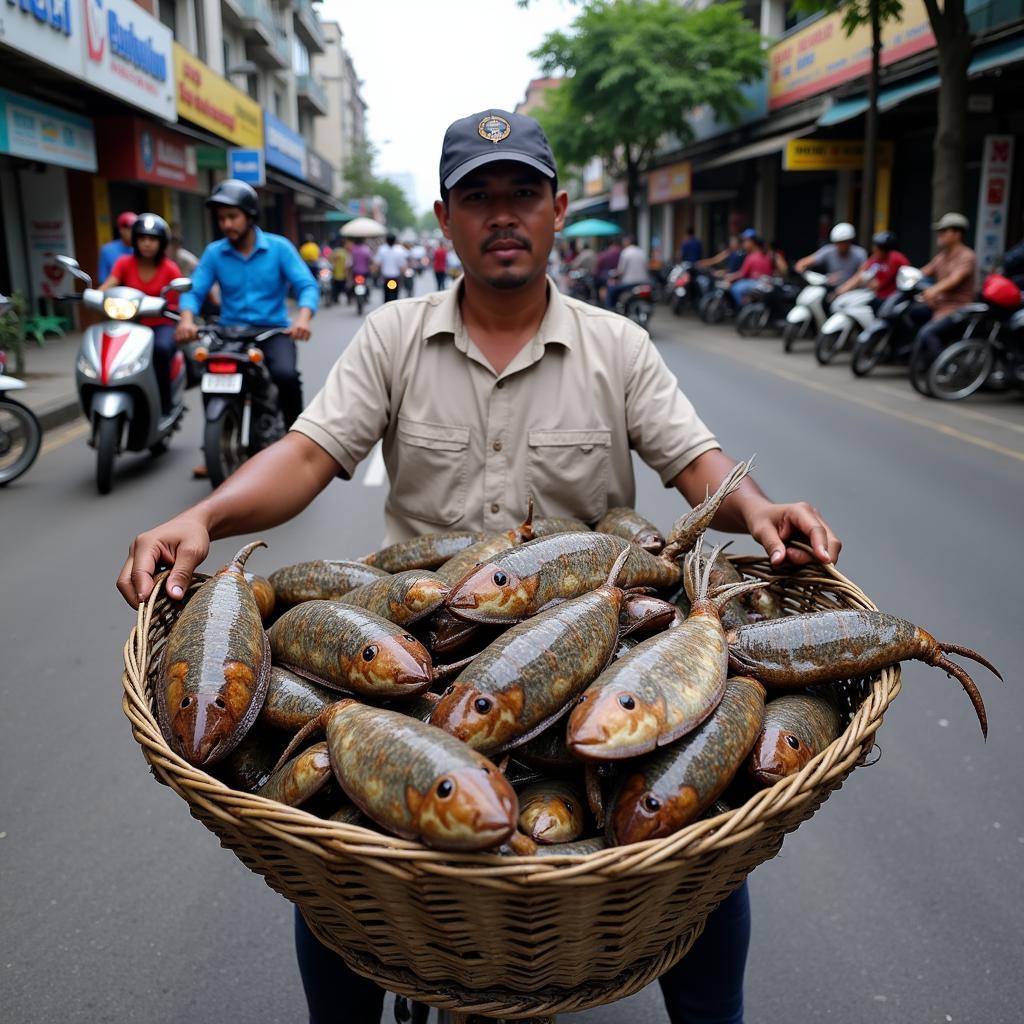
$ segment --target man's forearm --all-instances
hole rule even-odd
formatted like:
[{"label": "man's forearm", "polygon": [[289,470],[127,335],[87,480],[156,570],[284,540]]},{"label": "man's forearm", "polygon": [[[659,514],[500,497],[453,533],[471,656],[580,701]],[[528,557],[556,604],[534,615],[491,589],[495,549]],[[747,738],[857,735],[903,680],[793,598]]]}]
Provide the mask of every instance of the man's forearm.
[{"label": "man's forearm", "polygon": [[[679,473],[673,482],[676,487],[691,505],[695,506],[704,500],[707,494],[715,491],[737,462],[721,450],[713,450],[701,454]],[[746,532],[751,511],[771,502],[752,478],[748,476],[740,484],[737,490],[723,502],[711,525],[716,529],[726,532]]]}]

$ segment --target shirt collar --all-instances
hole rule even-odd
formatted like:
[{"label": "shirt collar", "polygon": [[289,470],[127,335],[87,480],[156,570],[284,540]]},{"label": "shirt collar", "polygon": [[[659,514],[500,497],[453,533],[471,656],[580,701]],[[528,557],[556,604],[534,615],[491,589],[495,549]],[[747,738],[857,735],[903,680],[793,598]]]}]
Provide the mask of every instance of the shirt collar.
[{"label": "shirt collar", "polygon": [[[457,348],[464,353],[468,350],[468,339],[463,328],[459,303],[464,280],[461,276],[455,286],[446,290],[440,300],[431,306],[424,320],[424,338],[429,339],[444,335],[451,336]],[[574,347],[575,333],[567,305],[554,280],[547,275],[548,293],[548,306],[532,346],[544,348],[552,343],[561,345],[570,350]]]},{"label": "shirt collar", "polygon": [[253,247],[250,251],[247,256],[241,256],[228,240],[224,239],[227,246],[227,252],[237,258],[244,260],[251,259],[256,252],[269,250],[269,242],[267,236],[259,227],[254,227],[254,233],[255,239]]}]

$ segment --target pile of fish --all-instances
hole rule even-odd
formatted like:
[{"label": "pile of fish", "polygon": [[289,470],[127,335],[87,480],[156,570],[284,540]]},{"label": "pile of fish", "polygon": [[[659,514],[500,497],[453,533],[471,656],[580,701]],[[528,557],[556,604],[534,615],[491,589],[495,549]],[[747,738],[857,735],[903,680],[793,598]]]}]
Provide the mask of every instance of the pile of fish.
[{"label": "pile of fish", "polygon": [[839,735],[847,719],[848,682],[912,658],[940,667],[963,683],[986,733],[985,707],[973,680],[946,656],[959,653],[997,671],[975,651],[940,642],[907,621],[879,612],[840,610],[789,615],[773,585],[742,578],[720,549],[705,553],[703,534],[724,498],[740,484],[750,464],[740,463],[715,494],[680,519],[666,537],[632,509],[614,509],[592,529],[577,521],[527,517],[520,527],[494,536],[464,532],[423,536],[354,561],[314,561],[284,567],[263,580],[243,571],[259,541],[246,545],[227,566],[196,589],[169,632],[153,687],[163,737],[178,755],[231,785],[339,822],[356,823],[445,851],[493,851],[526,855],[576,854],[668,835],[797,772]]}]

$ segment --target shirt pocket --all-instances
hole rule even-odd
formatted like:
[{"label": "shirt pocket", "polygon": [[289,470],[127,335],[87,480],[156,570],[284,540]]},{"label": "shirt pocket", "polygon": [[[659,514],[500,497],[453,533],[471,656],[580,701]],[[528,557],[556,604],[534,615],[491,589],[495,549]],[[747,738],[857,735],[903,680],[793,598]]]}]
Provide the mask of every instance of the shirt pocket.
[{"label": "shirt pocket", "polygon": [[533,430],[528,433],[528,453],[527,480],[529,491],[546,514],[568,515],[592,524],[604,516],[608,506],[607,496],[610,466],[611,431],[607,429],[573,429],[569,430]]},{"label": "shirt pocket", "polygon": [[470,431],[467,427],[445,425],[412,420],[399,415],[396,431],[397,470],[390,494],[397,507],[410,516],[432,524],[450,526],[463,518],[465,512],[467,467]]}]

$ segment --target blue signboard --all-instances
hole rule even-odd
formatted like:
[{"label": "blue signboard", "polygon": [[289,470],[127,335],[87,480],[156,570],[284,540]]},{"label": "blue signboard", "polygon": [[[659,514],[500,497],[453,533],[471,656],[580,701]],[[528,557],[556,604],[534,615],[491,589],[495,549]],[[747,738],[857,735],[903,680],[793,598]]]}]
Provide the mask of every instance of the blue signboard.
[{"label": "blue signboard", "polygon": [[95,139],[91,121],[73,113],[0,89],[0,152],[27,159],[95,173],[97,167]]},{"label": "blue signboard", "polygon": [[264,116],[264,143],[267,165],[271,166],[299,179],[305,179],[305,142],[302,136],[291,129],[277,118],[265,111]]},{"label": "blue signboard", "polygon": [[228,153],[228,176],[256,186],[265,185],[265,168],[263,151],[259,149],[230,149]]}]

